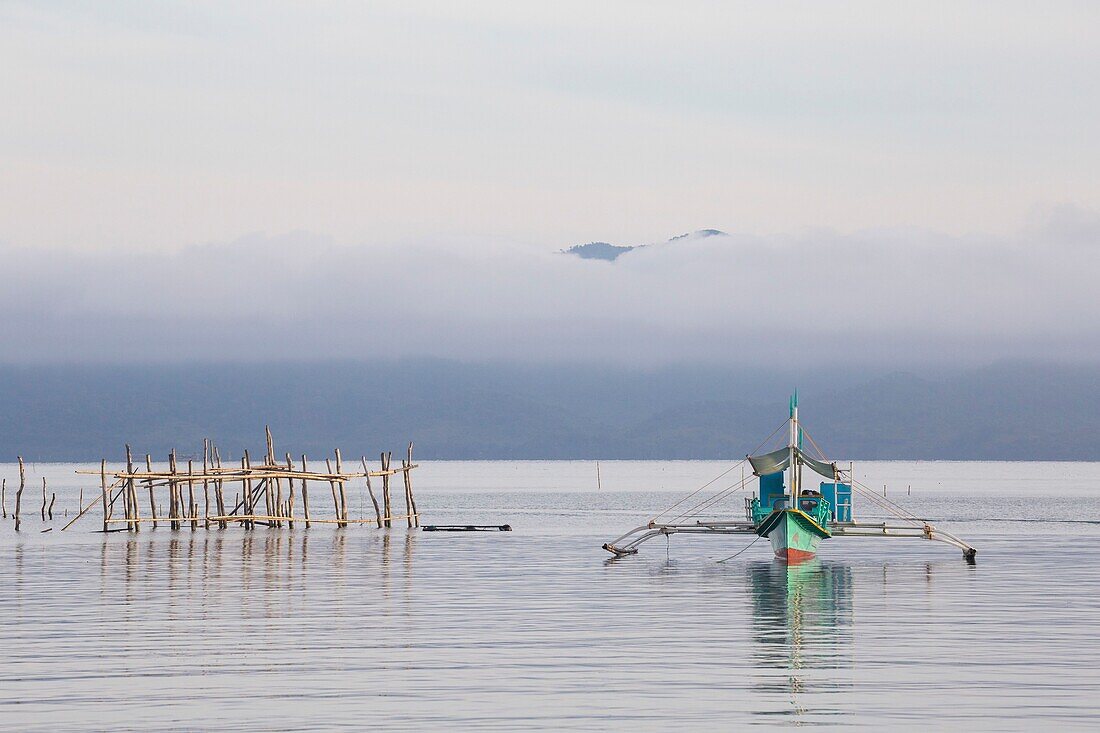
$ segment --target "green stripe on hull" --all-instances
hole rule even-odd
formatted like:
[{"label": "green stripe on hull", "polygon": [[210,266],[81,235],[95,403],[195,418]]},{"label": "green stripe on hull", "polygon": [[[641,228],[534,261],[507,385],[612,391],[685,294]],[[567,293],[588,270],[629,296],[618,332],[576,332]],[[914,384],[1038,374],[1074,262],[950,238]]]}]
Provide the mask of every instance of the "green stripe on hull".
[{"label": "green stripe on hull", "polygon": [[819,525],[803,512],[790,509],[776,510],[764,520],[757,529],[757,535],[768,537],[774,553],[778,558],[792,562],[807,560],[815,557],[820,541],[831,536],[828,530]]}]

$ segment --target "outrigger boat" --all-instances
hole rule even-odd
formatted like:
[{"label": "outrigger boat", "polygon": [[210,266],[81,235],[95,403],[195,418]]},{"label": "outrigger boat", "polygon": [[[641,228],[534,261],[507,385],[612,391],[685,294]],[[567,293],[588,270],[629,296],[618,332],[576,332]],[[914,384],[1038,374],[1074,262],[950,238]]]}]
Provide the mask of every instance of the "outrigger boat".
[{"label": "outrigger boat", "polygon": [[[639,545],[655,537],[682,533],[705,534],[753,534],[769,540],[775,557],[788,563],[798,563],[815,557],[821,541],[839,537],[906,537],[942,542],[960,549],[968,563],[975,562],[976,549],[952,534],[938,529],[926,520],[914,516],[855,480],[852,463],[846,470],[823,458],[815,459],[803,447],[804,438],[808,437],[798,420],[797,392],[790,400],[789,418],[762,444],[761,448],[787,427],[787,446],[757,455],[752,455],[641,526],[604,545],[604,549],[619,557],[637,553]],[[758,494],[745,502],[745,519],[723,518],[712,514],[721,501],[749,485],[751,478],[744,478],[713,494],[705,495],[693,505],[667,520],[662,519],[746,462],[758,482]],[[854,521],[852,517],[853,489],[897,520],[878,523]],[[825,479],[817,488],[806,488],[803,482],[803,470],[806,466]]]}]

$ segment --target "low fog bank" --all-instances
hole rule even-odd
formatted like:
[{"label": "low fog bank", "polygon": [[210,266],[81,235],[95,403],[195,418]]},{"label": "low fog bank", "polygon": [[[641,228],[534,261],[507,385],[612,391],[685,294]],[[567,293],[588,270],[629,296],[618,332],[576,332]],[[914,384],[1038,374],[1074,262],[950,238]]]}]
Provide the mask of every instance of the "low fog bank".
[{"label": "low fog bank", "polygon": [[0,298],[0,361],[8,363],[223,361],[248,362],[289,359],[428,357],[474,361],[589,362],[633,366],[695,362],[765,366],[788,363],[887,366],[984,364],[1005,357],[1087,362],[1100,360],[1100,300],[1095,293],[1100,266],[1100,215],[1069,207],[1045,212],[1013,237],[953,237],[912,229],[766,236],[737,234],[678,240],[632,251],[613,262],[586,260],[520,243],[469,239],[350,245],[309,234],[259,235],[162,254],[83,254],[0,246],[5,265]]},{"label": "low fog bank", "polygon": [[338,445],[348,457],[385,449],[400,450],[413,439],[421,459],[665,459],[682,458],[741,459],[786,419],[789,390],[798,387],[804,424],[816,443],[834,460],[887,459],[1100,460],[1100,367],[1007,362],[975,369],[946,369],[916,373],[842,368],[738,368],[674,365],[651,369],[629,369],[584,365],[476,364],[434,360],[255,364],[0,366],[0,462],[20,456],[36,461],[119,459],[124,442],[162,459],[174,447],[184,456],[200,453],[203,437],[215,438],[225,458],[237,458],[246,447],[262,455],[264,424],[272,426],[279,448],[321,457]]}]

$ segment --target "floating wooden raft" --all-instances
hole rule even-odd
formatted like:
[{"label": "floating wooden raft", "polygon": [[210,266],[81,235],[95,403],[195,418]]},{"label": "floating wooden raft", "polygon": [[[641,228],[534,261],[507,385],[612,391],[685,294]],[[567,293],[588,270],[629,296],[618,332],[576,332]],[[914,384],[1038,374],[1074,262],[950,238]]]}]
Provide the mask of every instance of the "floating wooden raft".
[{"label": "floating wooden raft", "polygon": [[[361,458],[362,471],[344,471],[340,449],[336,449],[332,458],[325,458],[325,470],[311,470],[305,454],[297,465],[288,452],[283,462],[276,459],[271,430],[266,430],[267,451],[262,461],[254,463],[246,450],[238,465],[223,466],[219,449],[208,440],[204,441],[202,467],[196,467],[191,459],[183,467],[173,450],[168,456],[168,471],[153,470],[151,455],[146,455],[144,469],[135,466],[130,446],[126,445],[126,470],[109,473],[104,459],[99,471],[78,470],[77,474],[100,475],[100,496],[85,506],[62,530],[66,530],[98,503],[102,508],[103,532],[116,531],[111,525],[123,525],[118,529],[138,532],[142,524],[151,523],[154,528],[163,522],[176,530],[188,523],[192,530],[213,525],[224,528],[233,522],[247,528],[293,526],[295,522],[338,525],[367,524],[390,528],[395,520],[406,520],[408,528],[421,526],[412,487],[411,471],[419,466],[413,462],[413,446],[410,442],[400,468],[391,468],[392,453],[381,453],[379,470],[369,470],[366,458]],[[374,517],[351,516],[348,493],[356,479],[364,479],[360,489],[369,495]],[[402,476],[405,499],[405,514],[394,515],[390,481],[393,476]],[[330,491],[315,497],[311,512],[309,490],[312,486],[327,486]],[[377,501],[370,478],[382,478],[382,504]],[[147,493],[148,515],[143,516],[141,506]],[[322,509],[331,495],[333,512]]]}]

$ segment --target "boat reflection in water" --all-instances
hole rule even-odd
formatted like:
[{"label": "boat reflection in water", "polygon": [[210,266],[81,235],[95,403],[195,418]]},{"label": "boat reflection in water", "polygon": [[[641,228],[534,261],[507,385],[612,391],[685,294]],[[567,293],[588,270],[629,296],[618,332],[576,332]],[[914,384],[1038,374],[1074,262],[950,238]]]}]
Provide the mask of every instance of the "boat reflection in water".
[{"label": "boat reflection in water", "polygon": [[[838,679],[837,672],[849,667],[852,636],[852,569],[846,565],[822,563],[818,558],[801,563],[789,564],[776,560],[749,564],[747,570],[753,605],[752,622],[754,639],[757,643],[753,652],[754,665],[760,672],[756,677],[756,690],[773,695],[781,692],[794,705],[760,712],[798,714],[803,711],[796,697],[799,692],[833,692],[846,688],[848,684]],[[818,674],[810,670],[836,670]],[[826,712],[817,707],[816,713]]]}]

